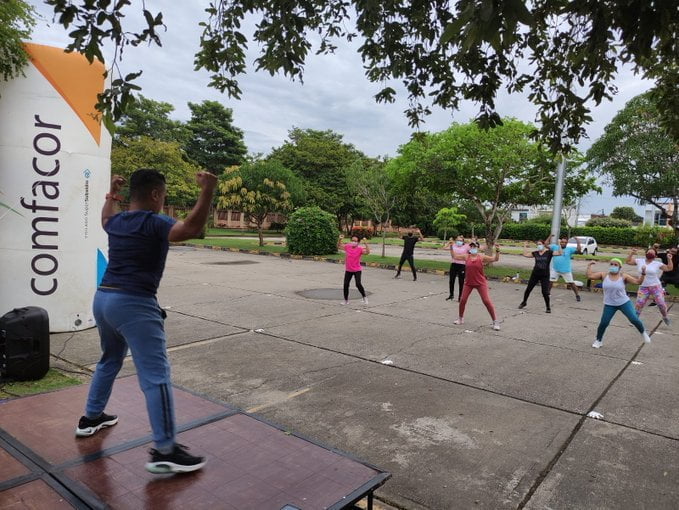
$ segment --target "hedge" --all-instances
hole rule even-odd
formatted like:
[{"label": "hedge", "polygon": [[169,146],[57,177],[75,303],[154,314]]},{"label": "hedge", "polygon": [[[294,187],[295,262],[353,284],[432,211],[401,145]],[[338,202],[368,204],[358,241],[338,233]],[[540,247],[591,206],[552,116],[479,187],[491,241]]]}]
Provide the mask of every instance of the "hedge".
[{"label": "hedge", "polygon": [[[625,246],[646,246],[658,242],[664,247],[679,244],[679,239],[671,228],[655,227],[622,228],[618,227],[577,227],[570,230],[571,236],[590,236],[595,238],[598,244]],[[510,223],[505,225],[500,236],[505,239],[520,240],[536,240],[548,238],[552,226],[532,223]],[[479,237],[485,237],[485,226],[477,224],[474,227],[474,233]],[[471,236],[472,224],[461,226],[460,232],[467,237]],[[567,231],[562,229],[562,233]]]}]

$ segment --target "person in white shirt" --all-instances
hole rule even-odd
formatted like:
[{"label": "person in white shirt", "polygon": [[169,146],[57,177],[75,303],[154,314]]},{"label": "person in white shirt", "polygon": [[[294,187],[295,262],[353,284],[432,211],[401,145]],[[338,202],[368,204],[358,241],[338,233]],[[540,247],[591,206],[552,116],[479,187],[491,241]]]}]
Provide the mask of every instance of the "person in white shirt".
[{"label": "person in white shirt", "polygon": [[664,297],[664,290],[661,283],[660,278],[664,271],[672,271],[673,267],[672,255],[668,253],[668,263],[663,265],[662,261],[656,260],[656,252],[653,248],[649,248],[646,252],[645,257],[634,257],[637,253],[637,249],[633,248],[628,256],[626,260],[627,264],[637,266],[637,270],[641,273],[642,267],[645,267],[646,277],[639,287],[635,307],[638,316],[648,302],[649,298],[652,297],[657,306],[666,325],[670,325],[667,306]]},{"label": "person in white shirt", "polygon": [[635,284],[643,284],[647,275],[645,265],[641,269],[641,276],[637,278],[622,272],[622,261],[617,258],[612,258],[607,272],[593,272],[592,267],[596,262],[589,262],[587,269],[587,278],[594,280],[603,280],[604,306],[595,341],[591,346],[598,349],[602,347],[603,336],[611,320],[617,311],[621,311],[642,335],[644,342],[650,344],[651,340],[642,322],[635,311],[627,294],[625,286],[627,282]]}]

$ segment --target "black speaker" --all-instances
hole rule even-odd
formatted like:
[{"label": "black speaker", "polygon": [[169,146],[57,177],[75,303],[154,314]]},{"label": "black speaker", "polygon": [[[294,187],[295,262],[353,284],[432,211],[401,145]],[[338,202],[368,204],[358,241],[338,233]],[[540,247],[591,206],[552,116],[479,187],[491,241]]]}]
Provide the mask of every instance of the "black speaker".
[{"label": "black speaker", "polygon": [[4,378],[16,380],[36,380],[42,378],[49,369],[50,347],[48,312],[41,308],[32,306],[14,309],[0,318],[0,372]]}]

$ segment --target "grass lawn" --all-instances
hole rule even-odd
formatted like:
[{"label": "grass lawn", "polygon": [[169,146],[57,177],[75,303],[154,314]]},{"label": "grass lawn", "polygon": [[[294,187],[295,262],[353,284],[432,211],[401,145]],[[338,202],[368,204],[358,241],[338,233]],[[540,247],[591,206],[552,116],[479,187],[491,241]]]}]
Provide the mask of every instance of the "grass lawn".
[{"label": "grass lawn", "polygon": [[46,375],[42,379],[35,381],[13,382],[0,383],[0,399],[6,399],[46,392],[59,389],[70,386],[82,384],[80,380],[67,376],[56,370],[50,369]]},{"label": "grass lawn", "polygon": [[[258,250],[273,253],[287,253],[287,247],[265,242],[265,246],[260,247],[257,239],[236,239],[225,237],[226,238],[202,239],[191,240],[188,244],[215,246],[249,250]],[[499,264],[493,264],[485,268],[486,275],[495,278],[503,278],[507,276],[514,276],[518,273],[521,279],[527,281],[532,270],[526,269],[519,269]],[[423,269],[448,271],[450,264],[446,261],[440,261],[421,259],[416,259],[416,267]],[[365,263],[376,263],[397,266],[400,259],[399,257],[383,257],[371,254],[361,257]],[[573,273],[574,279],[585,283],[587,279],[584,273]],[[338,253],[325,256],[333,260],[343,260],[344,255]],[[668,293],[673,296],[679,296],[679,289],[668,287]],[[603,260],[607,261],[608,257],[592,257],[576,256],[580,258]],[[637,286],[628,285],[628,290],[636,290]],[[407,265],[403,267],[406,272],[410,271]],[[506,253],[510,251],[503,247],[502,252]],[[523,251],[517,249],[519,253]]]},{"label": "grass lawn", "polygon": [[[248,236],[257,237],[258,235],[257,230],[243,230],[235,229],[213,228],[208,228],[206,232],[206,236],[217,237],[232,237],[234,236],[239,237]],[[279,237],[284,236],[284,232],[272,231],[264,231],[263,233],[264,237]]]}]

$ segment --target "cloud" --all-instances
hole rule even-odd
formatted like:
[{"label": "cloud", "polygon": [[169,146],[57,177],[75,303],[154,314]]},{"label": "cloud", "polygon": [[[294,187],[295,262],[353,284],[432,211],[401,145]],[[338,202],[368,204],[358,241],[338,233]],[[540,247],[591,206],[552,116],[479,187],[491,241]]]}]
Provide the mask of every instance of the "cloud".
[{"label": "cloud", "polygon": [[[340,43],[336,55],[310,56],[306,65],[303,85],[280,75],[272,76],[264,72],[254,72],[252,65],[247,75],[239,79],[243,96],[240,102],[208,87],[209,75],[205,71],[194,72],[194,55],[198,49],[201,30],[197,23],[207,18],[204,8],[210,4],[206,1],[177,2],[159,0],[146,3],[151,12],[161,11],[168,31],[160,33],[163,46],[126,48],[121,67],[124,73],[144,70],[139,80],[144,95],[156,100],[169,102],[175,106],[174,118],[186,121],[190,115],[187,103],[208,99],[219,101],[234,111],[234,124],[244,131],[246,144],[251,152],[266,153],[283,143],[292,127],[334,130],[344,135],[344,139],[368,155],[395,155],[399,146],[409,140],[413,129],[409,127],[404,112],[407,107],[407,99],[400,84],[389,84],[400,91],[394,104],[376,104],[373,97],[381,87],[368,81],[365,77],[357,43]],[[593,123],[586,128],[590,139],[584,139],[578,148],[585,150],[629,99],[651,87],[651,83],[636,76],[628,69],[622,69],[616,82],[620,93],[610,102],[605,102],[592,110]],[[52,15],[50,8],[37,0],[31,1],[44,19],[35,27],[33,40],[39,43],[63,46],[68,42],[66,31],[59,25],[50,23]],[[500,114],[531,122],[535,121],[536,109],[524,95],[510,95],[502,91],[496,100]],[[453,113],[436,108],[421,129],[428,131],[439,131],[448,127],[452,121],[466,122],[478,112],[474,104],[463,102],[459,111]],[[140,29],[141,7],[136,10],[134,3],[126,18],[131,30]],[[601,209],[601,196],[589,201]],[[257,47],[248,54],[250,63],[255,59]],[[613,199],[621,205],[630,205],[625,200]]]}]

